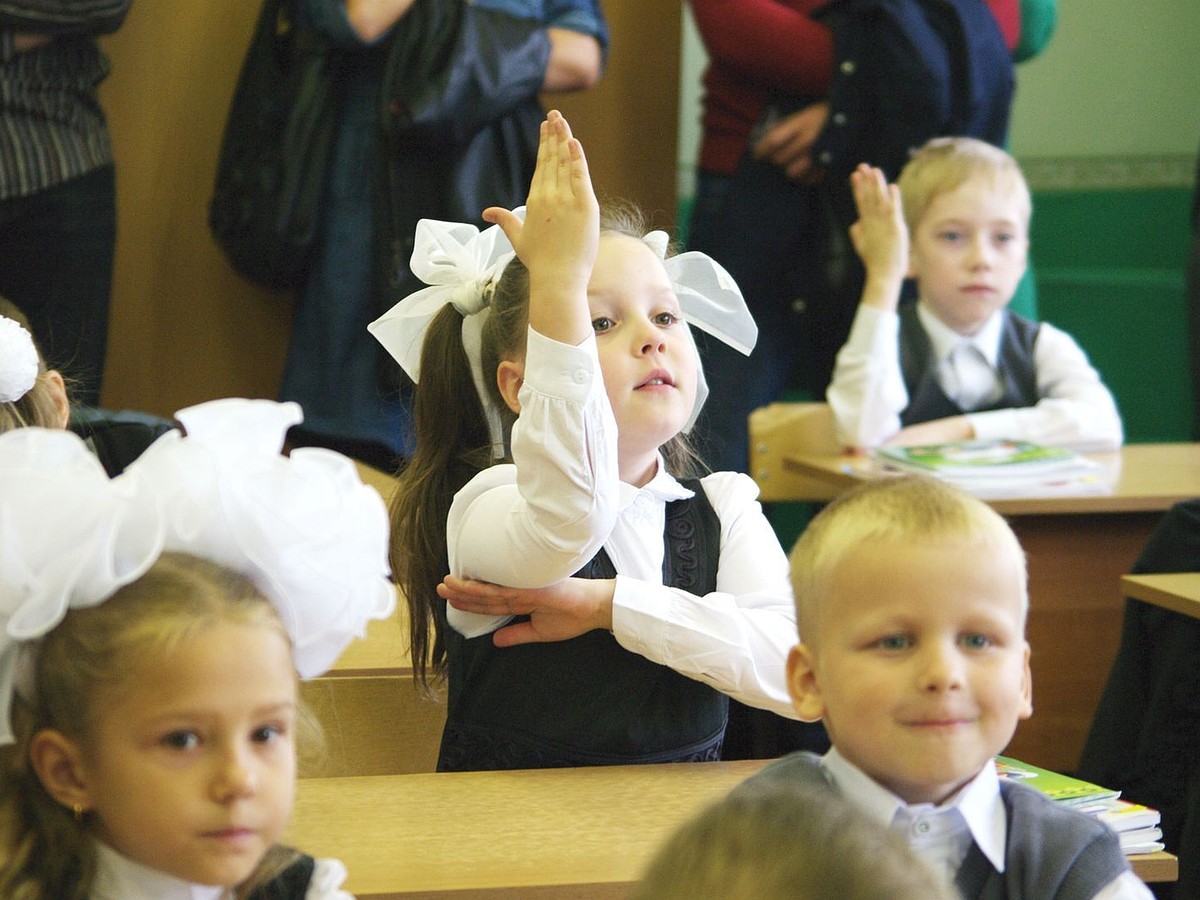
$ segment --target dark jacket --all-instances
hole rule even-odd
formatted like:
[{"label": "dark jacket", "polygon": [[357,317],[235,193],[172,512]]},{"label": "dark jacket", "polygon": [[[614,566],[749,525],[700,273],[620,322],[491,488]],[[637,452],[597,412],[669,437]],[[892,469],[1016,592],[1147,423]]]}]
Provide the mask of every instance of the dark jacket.
[{"label": "dark jacket", "polygon": [[972,136],[1002,147],[1006,140],[1014,82],[1012,57],[991,10],[979,0],[833,0],[811,14],[831,28],[834,36],[835,65],[828,123],[813,147],[813,159],[834,178],[844,180],[859,163],[868,162],[881,168],[891,180],[898,176],[911,151],[937,135]]},{"label": "dark jacket", "polygon": [[544,23],[455,0],[422,0],[400,21],[393,36],[383,80],[383,154],[381,195],[389,201],[378,205],[377,223],[384,289],[380,297],[380,313],[421,287],[409,269],[417,220],[427,218],[483,224],[479,215],[487,205],[514,207],[524,202],[536,159],[539,124],[544,115],[538,99],[551,50]]}]

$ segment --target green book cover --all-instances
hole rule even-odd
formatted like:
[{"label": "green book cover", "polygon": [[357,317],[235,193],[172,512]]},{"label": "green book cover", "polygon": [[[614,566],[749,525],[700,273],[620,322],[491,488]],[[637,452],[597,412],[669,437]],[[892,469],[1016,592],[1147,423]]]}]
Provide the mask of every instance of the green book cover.
[{"label": "green book cover", "polygon": [[999,439],[995,440],[975,440],[926,445],[879,447],[874,452],[875,457],[883,463],[948,476],[986,475],[990,476],[1047,474],[1092,467],[1092,463],[1072,450],[1035,444],[1027,441]]},{"label": "green book cover", "polygon": [[1120,791],[1102,787],[1077,778],[1037,767],[1011,758],[1000,756],[995,759],[997,771],[1001,778],[1010,778],[1037,789],[1052,799],[1073,805],[1104,799],[1118,797]]}]

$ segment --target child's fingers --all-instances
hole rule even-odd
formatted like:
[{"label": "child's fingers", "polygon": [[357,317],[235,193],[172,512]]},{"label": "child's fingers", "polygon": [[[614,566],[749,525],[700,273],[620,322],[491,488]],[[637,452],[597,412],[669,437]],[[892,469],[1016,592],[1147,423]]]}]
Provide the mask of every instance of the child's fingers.
[{"label": "child's fingers", "polygon": [[486,222],[499,225],[511,244],[516,246],[524,224],[520,218],[511,211],[502,207],[490,207],[484,210],[481,217]]}]

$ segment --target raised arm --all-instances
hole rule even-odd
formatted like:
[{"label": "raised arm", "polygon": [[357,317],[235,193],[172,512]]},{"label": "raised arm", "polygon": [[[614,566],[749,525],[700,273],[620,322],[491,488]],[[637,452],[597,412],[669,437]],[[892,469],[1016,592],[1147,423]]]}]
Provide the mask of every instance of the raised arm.
[{"label": "raised arm", "polygon": [[848,341],[839,352],[827,397],[836,421],[839,440],[847,447],[874,447],[900,430],[899,414],[908,402],[899,360],[899,326],[896,312],[903,282],[908,266],[909,244],[898,187],[888,184],[881,170],[862,164],[850,177],[859,218],[850,228],[851,240],[867,271],[863,292]]}]

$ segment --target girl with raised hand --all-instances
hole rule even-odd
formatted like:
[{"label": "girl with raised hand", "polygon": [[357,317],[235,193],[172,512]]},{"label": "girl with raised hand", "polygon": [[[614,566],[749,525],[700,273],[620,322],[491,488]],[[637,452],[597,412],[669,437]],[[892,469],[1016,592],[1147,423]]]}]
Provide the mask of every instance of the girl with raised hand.
[{"label": "girl with raised hand", "polygon": [[69,432],[31,427],[0,434],[0,740],[0,869],[0,896],[14,900],[287,900],[345,900],[343,867],[335,860],[315,860],[279,845],[294,796],[297,734],[309,727],[298,696],[298,678],[322,673],[370,620],[390,614],[394,594],[386,577],[387,513],[378,495],[359,481],[352,462],[327,450],[298,450],[290,459],[279,455],[286,429],[300,419],[297,405],[227,399],[179,412],[187,437],[171,431],[112,481],[80,439]]},{"label": "girl with raised hand", "polygon": [[439,761],[440,769],[510,768],[719,759],[728,707],[726,695],[790,716],[784,668],[794,622],[786,558],[757,502],[754,482],[739,473],[698,474],[699,467],[684,438],[706,393],[689,322],[748,353],[757,333],[735,284],[714,261],[698,253],[666,258],[666,234],[646,231],[631,215],[599,214],[582,148],[561,115],[552,111],[543,124],[538,161],[524,214],[491,207],[483,216],[497,225],[480,233],[468,225],[424,221],[418,230],[412,268],[431,286],[408,297],[371,328],[416,382],[417,448],[392,499],[392,566],[411,609],[413,660],[420,676],[448,676],[448,718]]}]

